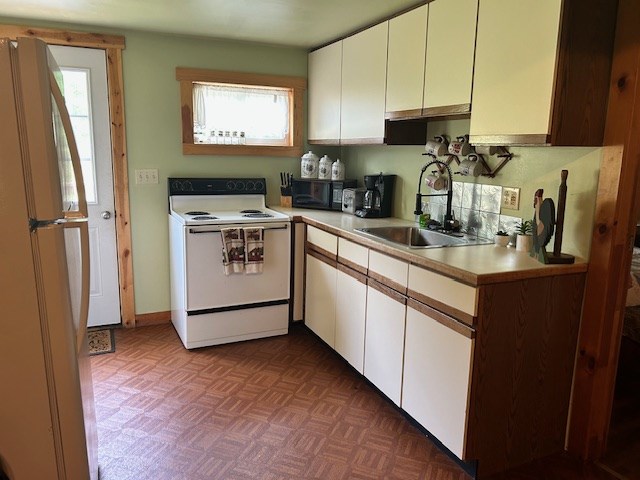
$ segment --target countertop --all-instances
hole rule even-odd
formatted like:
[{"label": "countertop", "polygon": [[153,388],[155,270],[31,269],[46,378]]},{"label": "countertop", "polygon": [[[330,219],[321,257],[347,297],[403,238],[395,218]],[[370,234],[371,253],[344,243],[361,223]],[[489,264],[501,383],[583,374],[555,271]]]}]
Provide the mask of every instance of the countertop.
[{"label": "countertop", "polygon": [[520,252],[510,247],[501,247],[492,244],[420,249],[406,247],[372,239],[354,230],[356,228],[368,228],[378,226],[399,226],[403,225],[414,226],[414,222],[396,218],[374,219],[366,219],[339,212],[296,208],[270,207],[287,215],[294,221],[301,221],[365,246],[450,277],[467,284],[474,286],[533,278],[587,272],[588,265],[582,258],[576,258],[576,263],[569,265],[544,265],[524,252]]}]

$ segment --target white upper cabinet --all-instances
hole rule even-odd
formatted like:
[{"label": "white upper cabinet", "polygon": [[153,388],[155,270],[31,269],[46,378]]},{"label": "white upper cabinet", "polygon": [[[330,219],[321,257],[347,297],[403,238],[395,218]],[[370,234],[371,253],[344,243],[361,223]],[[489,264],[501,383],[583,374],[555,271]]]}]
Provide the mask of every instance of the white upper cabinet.
[{"label": "white upper cabinet", "polygon": [[[429,9],[429,3],[399,16],[389,20],[389,31],[387,69],[386,112],[404,112],[404,116],[420,116],[423,102],[426,39],[427,35],[427,16]],[[386,117],[391,118],[395,116],[388,113]]]},{"label": "white upper cabinet", "polygon": [[[473,80],[476,27],[478,16],[478,0],[437,0],[429,4],[428,25],[426,47],[426,61],[424,87],[424,115],[431,115],[469,112]],[[442,107],[450,107],[443,111]]]},{"label": "white upper cabinet", "polygon": [[340,134],[341,96],[342,40],[325,47],[310,53],[308,59],[308,83],[309,87],[308,94],[308,135],[309,141],[321,141],[320,143],[339,144]]},{"label": "white upper cabinet", "polygon": [[342,83],[341,127],[341,143],[346,144],[380,144],[384,142],[384,131],[387,51],[388,21],[365,30],[343,40]]},{"label": "white upper cabinet", "polygon": [[472,108],[470,130],[471,142],[477,144],[540,144],[590,146],[602,145],[610,78],[613,43],[615,32],[617,3],[598,0],[481,0],[479,7]]},{"label": "white upper cabinet", "polygon": [[474,136],[497,135],[534,135],[546,137],[550,130],[551,112],[559,34],[562,0],[482,0],[480,4],[476,48],[476,55],[470,135]]}]

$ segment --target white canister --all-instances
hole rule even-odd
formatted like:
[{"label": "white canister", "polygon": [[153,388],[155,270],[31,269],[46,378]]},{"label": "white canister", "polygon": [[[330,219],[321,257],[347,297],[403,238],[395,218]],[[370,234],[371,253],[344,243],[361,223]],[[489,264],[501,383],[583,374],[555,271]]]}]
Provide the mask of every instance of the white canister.
[{"label": "white canister", "polygon": [[332,160],[326,155],[324,155],[319,162],[318,175],[318,179],[325,180],[331,180],[332,174]]},{"label": "white canister", "polygon": [[339,158],[332,164],[331,173],[331,179],[335,181],[338,180],[344,180],[345,178],[345,170],[344,163],[341,162]]},{"label": "white canister", "polygon": [[318,177],[318,157],[311,151],[310,151],[301,157],[301,178],[313,179]]}]

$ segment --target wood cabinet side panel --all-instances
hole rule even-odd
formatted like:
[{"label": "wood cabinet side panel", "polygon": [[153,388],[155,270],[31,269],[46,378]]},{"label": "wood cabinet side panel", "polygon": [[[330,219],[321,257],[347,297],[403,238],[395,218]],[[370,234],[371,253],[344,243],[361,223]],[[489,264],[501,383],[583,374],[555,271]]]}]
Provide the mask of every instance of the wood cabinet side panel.
[{"label": "wood cabinet side panel", "polygon": [[594,146],[602,145],[604,133],[616,25],[617,1],[586,0],[564,0],[558,67],[554,98],[551,137],[551,144],[571,146],[575,145]]},{"label": "wood cabinet side panel", "polygon": [[[427,36],[427,44],[424,89],[424,108],[430,108],[471,103],[471,95],[473,76],[478,5],[478,0],[448,0],[444,2],[432,2],[430,5]],[[452,36],[452,26],[456,28]]]},{"label": "wood cabinet side panel", "polygon": [[554,86],[560,20],[561,0],[548,0],[541,2],[530,0],[483,0],[479,5],[470,135],[491,135],[548,134],[550,128],[552,95]]},{"label": "wood cabinet side panel", "polygon": [[472,381],[467,446],[467,460],[478,459],[478,474],[489,475],[563,450],[584,286],[584,274],[569,275],[490,285],[481,287]]},{"label": "wood cabinet side panel", "polygon": [[342,40],[309,54],[308,63],[309,88],[308,93],[308,139],[313,140],[336,140],[340,138],[341,83],[342,55]]}]

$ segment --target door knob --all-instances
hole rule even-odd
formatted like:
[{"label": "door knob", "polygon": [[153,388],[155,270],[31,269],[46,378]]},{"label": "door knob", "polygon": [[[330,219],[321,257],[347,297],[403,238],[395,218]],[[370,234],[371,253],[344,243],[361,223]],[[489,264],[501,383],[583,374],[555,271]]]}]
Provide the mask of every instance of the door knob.
[{"label": "door knob", "polygon": [[103,211],[101,214],[101,217],[106,220],[110,219],[111,217],[111,212],[107,211]]}]

